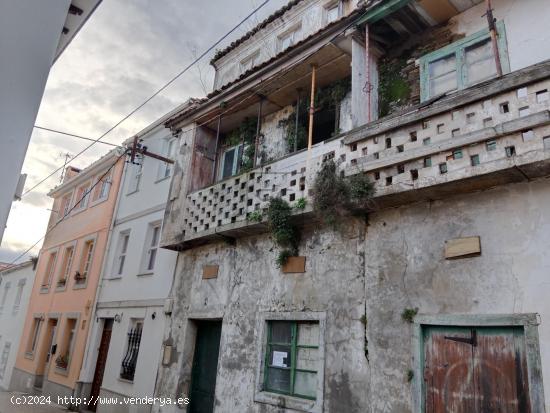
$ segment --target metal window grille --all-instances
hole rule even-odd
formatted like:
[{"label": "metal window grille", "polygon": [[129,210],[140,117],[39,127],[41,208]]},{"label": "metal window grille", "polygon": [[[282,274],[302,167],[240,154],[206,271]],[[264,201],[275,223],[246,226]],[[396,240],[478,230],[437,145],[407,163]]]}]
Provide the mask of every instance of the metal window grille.
[{"label": "metal window grille", "polygon": [[136,367],[139,350],[141,339],[142,332],[142,328],[141,324],[137,324],[135,328],[130,330],[128,334],[128,342],[126,355],[124,357],[122,362],[121,375],[120,373],[121,378],[128,380],[133,381]]}]

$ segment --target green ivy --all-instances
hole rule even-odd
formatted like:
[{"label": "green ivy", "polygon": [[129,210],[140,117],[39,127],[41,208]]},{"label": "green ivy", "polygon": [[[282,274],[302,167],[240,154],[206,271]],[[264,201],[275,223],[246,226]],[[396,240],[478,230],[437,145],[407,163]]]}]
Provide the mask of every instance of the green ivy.
[{"label": "green ivy", "polygon": [[343,177],[338,172],[336,164],[332,159],[324,162],[315,179],[312,190],[313,202],[313,210],[320,221],[334,228],[339,227],[340,223],[350,214],[357,215],[365,212],[369,207],[375,191],[374,186],[365,174],[357,174],[350,177]]},{"label": "green ivy", "polygon": [[406,60],[402,59],[396,61],[394,60],[381,62],[379,68],[379,86],[378,90],[379,98],[379,108],[380,118],[389,114],[397,107],[404,104],[409,100],[411,91],[409,83],[402,73],[403,68],[406,66]]},{"label": "green ivy", "polygon": [[277,262],[279,266],[284,265],[289,256],[296,256],[298,253],[298,248],[301,236],[300,232],[296,225],[292,222],[292,208],[286,201],[281,198],[271,198],[267,213],[268,225],[272,236],[275,242],[281,250]]}]

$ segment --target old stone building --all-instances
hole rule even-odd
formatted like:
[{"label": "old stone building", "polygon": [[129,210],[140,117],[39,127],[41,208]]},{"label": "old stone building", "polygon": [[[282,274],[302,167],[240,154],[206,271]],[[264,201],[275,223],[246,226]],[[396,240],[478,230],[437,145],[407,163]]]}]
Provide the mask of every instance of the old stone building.
[{"label": "old stone building", "polygon": [[[550,51],[545,23],[550,15],[550,4],[544,0],[493,0],[493,11],[482,0],[356,1],[294,0],[213,58],[216,75],[213,93],[170,118],[165,124],[181,136],[160,245],[179,252],[175,281],[165,311],[172,313],[165,334],[156,388],[157,396],[189,396],[190,406],[155,406],[155,411],[224,412],[542,412],[550,410],[550,285],[548,281],[550,226],[547,210],[550,198]],[[343,210],[355,195],[353,213]]]}]

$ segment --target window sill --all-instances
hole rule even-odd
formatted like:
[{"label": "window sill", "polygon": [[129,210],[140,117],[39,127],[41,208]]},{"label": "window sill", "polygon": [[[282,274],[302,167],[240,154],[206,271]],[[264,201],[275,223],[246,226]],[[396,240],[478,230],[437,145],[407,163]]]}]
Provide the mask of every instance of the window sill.
[{"label": "window sill", "polygon": [[41,294],[45,294],[49,293],[50,288],[49,286],[47,287],[42,286],[39,293]]},{"label": "window sill", "polygon": [[154,273],[154,271],[143,271],[145,272],[141,272],[136,275],[139,277],[153,275]]},{"label": "window sill", "polygon": [[122,382],[123,383],[132,384],[133,386],[134,382],[135,381],[126,379],[119,377],[118,376],[118,381]]},{"label": "window sill", "polygon": [[24,357],[25,359],[34,360],[34,353],[26,352],[25,353]]},{"label": "window sill", "polygon": [[73,290],[84,289],[87,287],[87,281],[83,283],[75,283],[73,286]]},{"label": "window sill", "polygon": [[254,400],[257,403],[261,403],[268,404],[292,410],[315,413],[320,413],[322,404],[320,401],[316,400],[303,399],[297,397],[263,391],[255,393]]},{"label": "window sill", "polygon": [[94,201],[92,201],[89,205],[89,207],[93,207],[102,203],[108,200],[108,195],[107,197],[98,199]]},{"label": "window sill", "polygon": [[130,192],[128,192],[127,191],[126,196],[129,196],[138,192],[139,192],[139,189],[137,189]]},{"label": "window sill", "polygon": [[68,376],[69,372],[69,368],[70,366],[65,367],[67,368],[62,368],[55,366],[55,370],[54,370],[56,374],[64,376]]},{"label": "window sill", "polygon": [[115,276],[105,277],[104,280],[119,280],[123,278],[122,275],[117,275]]},{"label": "window sill", "polygon": [[165,177],[159,178],[157,180],[156,179],[154,183],[157,184],[166,180],[170,179],[172,175],[170,173],[170,175]]}]

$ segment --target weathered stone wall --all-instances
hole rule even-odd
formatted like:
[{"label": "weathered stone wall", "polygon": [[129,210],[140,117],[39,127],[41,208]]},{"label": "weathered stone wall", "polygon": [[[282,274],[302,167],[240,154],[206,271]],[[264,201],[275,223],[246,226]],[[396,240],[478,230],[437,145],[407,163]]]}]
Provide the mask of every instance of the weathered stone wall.
[{"label": "weathered stone wall", "polygon": [[[529,183],[514,184],[486,191],[429,203],[420,203],[371,215],[365,245],[366,256],[368,333],[371,375],[372,412],[411,412],[411,385],[406,378],[408,370],[412,368],[412,326],[401,319],[401,314],[405,308],[418,308],[421,314],[492,314],[539,313],[542,323],[539,328],[543,376],[546,386],[546,410],[550,411],[550,310],[550,284],[549,280],[550,258],[547,251],[550,244],[550,221],[547,210],[550,200],[550,181],[546,179]],[[482,253],[479,257],[450,260],[444,260],[444,244],[446,240],[466,236],[480,236]]]},{"label": "weathered stone wall", "polygon": [[[363,253],[365,222],[351,222],[342,234],[329,231],[319,231],[305,234],[299,252],[307,256],[306,274],[284,274],[276,266],[275,262],[278,251],[268,235],[239,239],[235,246],[224,244],[205,246],[181,253],[176,278],[172,324],[165,334],[166,343],[174,346],[173,364],[160,368],[157,392],[161,395],[184,395],[189,386],[193,347],[193,327],[188,318],[223,318],[221,345],[216,386],[216,412],[283,412],[282,408],[253,401],[258,370],[258,346],[262,336],[257,327],[258,313],[263,312],[326,312],[326,330],[323,334],[325,344],[324,393],[323,412],[356,412],[367,411],[368,387],[368,367],[365,355],[364,296],[365,281]],[[218,279],[202,280],[202,268],[206,263],[219,265]],[[158,410],[164,412],[177,410],[166,407]]]}]

